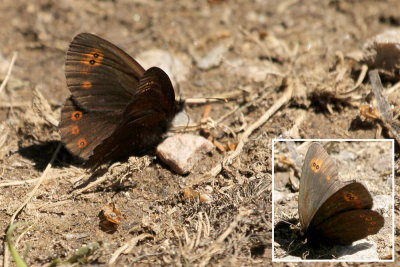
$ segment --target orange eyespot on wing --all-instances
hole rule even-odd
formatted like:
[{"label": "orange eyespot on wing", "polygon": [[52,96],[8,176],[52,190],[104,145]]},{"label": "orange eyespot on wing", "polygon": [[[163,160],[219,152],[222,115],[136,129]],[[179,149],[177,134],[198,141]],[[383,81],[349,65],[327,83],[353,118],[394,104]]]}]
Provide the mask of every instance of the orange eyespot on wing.
[{"label": "orange eyespot on wing", "polygon": [[87,146],[87,142],[85,138],[81,138],[80,140],[79,138],[78,144],[79,148],[83,148]]},{"label": "orange eyespot on wing", "polygon": [[314,158],[310,161],[310,165],[311,169],[314,173],[318,173],[321,169],[321,167],[324,161],[322,159],[318,158]]},{"label": "orange eyespot on wing", "polygon": [[85,81],[82,83],[82,87],[85,89],[89,89],[92,88],[92,83],[89,81]]},{"label": "orange eyespot on wing", "polygon": [[358,200],[359,198],[356,194],[349,192],[344,192],[344,193],[343,197],[346,202],[354,202]]},{"label": "orange eyespot on wing", "polygon": [[99,49],[91,48],[93,49],[91,52],[87,53],[84,54],[84,59],[80,61],[82,63],[89,66],[100,66],[104,58],[104,56],[100,51]]},{"label": "orange eyespot on wing", "polygon": [[145,86],[141,91],[141,93],[144,93],[150,90],[155,83],[153,82],[155,81],[148,81]]},{"label": "orange eyespot on wing", "polygon": [[71,120],[76,121],[81,119],[83,115],[82,111],[74,111],[71,116]]},{"label": "orange eyespot on wing", "polygon": [[74,135],[78,135],[80,131],[79,127],[76,125],[72,127],[71,133]]}]

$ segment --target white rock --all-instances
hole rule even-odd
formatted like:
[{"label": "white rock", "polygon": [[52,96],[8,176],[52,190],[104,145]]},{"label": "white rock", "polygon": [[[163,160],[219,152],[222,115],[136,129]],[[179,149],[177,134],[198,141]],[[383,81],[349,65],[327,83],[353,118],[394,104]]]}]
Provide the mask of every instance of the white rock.
[{"label": "white rock", "polygon": [[198,60],[197,61],[197,65],[200,69],[205,70],[218,66],[221,63],[223,56],[227,50],[227,47],[220,45],[211,50],[206,56]]},{"label": "white rock", "polygon": [[392,197],[387,195],[378,195],[373,197],[373,204],[374,202],[373,209],[375,210],[379,210],[383,211],[388,214],[391,213],[391,209],[393,208],[392,200],[393,201]]},{"label": "white rock", "polygon": [[152,49],[154,50],[149,50],[142,53],[134,58],[146,69],[155,66],[159,67],[167,73],[175,89],[177,84],[181,82],[186,81],[189,73],[189,67],[184,65],[190,65],[189,63],[185,64],[175,55],[173,55],[163,50],[157,49]]},{"label": "white rock", "polygon": [[172,126],[175,127],[181,126],[185,126],[191,123],[193,123],[193,120],[188,116],[187,112],[183,109],[183,110],[175,115],[171,123]]},{"label": "white rock", "polygon": [[[276,259],[279,260],[280,262],[293,261],[299,261],[303,260],[299,257],[289,255],[281,258]],[[285,264],[285,266],[289,266],[287,265]]]},{"label": "white rock", "polygon": [[257,61],[247,61],[236,59],[231,60],[226,60],[226,64],[228,67],[228,71],[233,75],[241,77],[245,77],[256,82],[264,82],[268,74],[283,76],[283,75],[280,71],[276,66],[276,65],[270,62],[264,61],[265,62]]},{"label": "white rock", "polygon": [[194,166],[201,158],[203,153],[210,152],[214,147],[212,143],[208,140],[203,137],[195,135],[189,134],[179,134],[168,138],[161,143],[157,148],[156,152],[159,158],[165,163],[174,171],[179,174],[186,174],[190,172]]},{"label": "white rock", "polygon": [[336,259],[341,260],[366,260],[375,261],[379,260],[379,256],[377,252],[377,247],[376,243],[371,241],[367,241],[365,238],[361,240],[356,241],[351,245],[338,247],[337,251],[340,256]]},{"label": "white rock", "polygon": [[391,170],[392,168],[392,159],[391,157],[387,157],[383,156],[384,157],[379,157],[373,164],[373,168],[375,171],[382,172],[386,172]]},{"label": "white rock", "polygon": [[344,161],[349,162],[349,161],[351,162],[355,160],[356,159],[356,155],[352,152],[348,151],[340,151],[339,154],[339,158]]},{"label": "white rock", "polygon": [[283,193],[276,190],[274,190],[274,203],[279,203],[283,201],[286,197],[286,194]]}]

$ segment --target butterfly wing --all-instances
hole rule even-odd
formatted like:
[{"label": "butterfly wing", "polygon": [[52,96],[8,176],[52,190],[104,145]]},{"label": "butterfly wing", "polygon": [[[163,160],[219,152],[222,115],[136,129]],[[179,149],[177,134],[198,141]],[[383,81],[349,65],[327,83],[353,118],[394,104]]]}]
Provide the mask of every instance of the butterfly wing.
[{"label": "butterfly wing", "polygon": [[330,157],[320,143],[312,143],[307,152],[303,166],[300,180],[298,204],[298,209],[301,226],[303,233],[307,229],[311,221],[318,209],[335,191],[341,187],[341,184],[338,178],[337,168],[334,161]]},{"label": "butterfly wing", "polygon": [[[72,97],[69,97],[65,103],[61,115],[61,119],[59,127],[62,141],[66,147],[72,154],[77,155],[83,159],[87,160],[92,153],[95,147],[96,147],[102,142],[104,138],[109,136],[115,130],[116,126],[115,121],[118,121],[118,117],[114,114],[106,114],[99,112],[87,112],[76,105]],[[95,130],[95,135],[92,131]]]},{"label": "butterfly wing", "polygon": [[340,213],[344,211],[352,210],[357,209],[371,209],[373,205],[373,200],[368,190],[362,183],[352,181],[347,183],[343,183],[343,186],[326,200],[319,208],[312,220],[308,228],[314,227],[320,224],[325,220],[336,214]]},{"label": "butterfly wing", "polygon": [[71,92],[71,97],[66,101],[61,113],[60,132],[62,141],[71,153],[84,159],[88,159],[92,155],[94,148],[111,135],[122,120],[122,116],[125,109],[137,92],[140,77],[144,74],[144,69],[133,59],[122,50],[104,39],[88,33],[81,33],[76,36],[71,43],[67,54],[65,66],[66,79],[68,87]]},{"label": "butterfly wing", "polygon": [[346,211],[335,215],[322,223],[311,229],[310,234],[319,238],[326,239],[333,243],[346,245],[370,235],[376,234],[384,226],[384,219],[378,212],[367,209],[358,209],[354,210]]},{"label": "butterfly wing", "polygon": [[101,164],[121,157],[127,154],[134,154],[139,155],[145,152],[161,140],[163,134],[167,129],[170,121],[175,113],[175,97],[172,85],[166,73],[157,67],[153,67],[146,71],[142,77],[138,89],[138,93],[134,96],[133,100],[127,107],[123,116],[123,121],[117,128],[110,137],[104,140],[100,145],[96,147],[93,154],[86,163],[86,167],[95,167]]},{"label": "butterfly wing", "polygon": [[67,85],[76,104],[87,111],[112,112],[119,111],[123,112],[125,108],[130,102],[133,95],[137,92],[137,88],[139,81],[145,70],[131,57],[119,48],[111,43],[97,36],[87,33],[81,33],[76,36],[71,43],[66,58],[65,69]]}]

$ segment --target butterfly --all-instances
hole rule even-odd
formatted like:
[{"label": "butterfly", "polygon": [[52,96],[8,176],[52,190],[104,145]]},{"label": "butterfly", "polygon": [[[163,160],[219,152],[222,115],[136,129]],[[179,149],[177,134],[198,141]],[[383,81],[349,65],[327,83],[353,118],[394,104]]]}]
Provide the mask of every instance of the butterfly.
[{"label": "butterfly", "polygon": [[138,155],[145,153],[161,141],[163,135],[170,125],[171,120],[180,108],[180,102],[175,100],[174,90],[168,75],[158,67],[152,67],[146,70],[130,56],[113,44],[95,35],[88,33],[80,33],[71,41],[66,57],[65,65],[66,83],[72,95],[66,100],[61,112],[61,119],[59,127],[62,142],[72,154],[86,161],[84,166],[94,168],[104,163],[116,160],[129,154]]},{"label": "butterfly", "polygon": [[328,243],[332,243],[346,245],[370,235],[376,234],[384,226],[384,218],[378,212],[371,210],[373,204],[373,200],[369,191],[362,183],[356,181],[340,182],[335,162],[329,156],[321,144],[317,143],[312,143],[307,152],[303,166],[300,181],[298,204],[298,209],[300,222],[302,232],[311,239],[322,241]]}]

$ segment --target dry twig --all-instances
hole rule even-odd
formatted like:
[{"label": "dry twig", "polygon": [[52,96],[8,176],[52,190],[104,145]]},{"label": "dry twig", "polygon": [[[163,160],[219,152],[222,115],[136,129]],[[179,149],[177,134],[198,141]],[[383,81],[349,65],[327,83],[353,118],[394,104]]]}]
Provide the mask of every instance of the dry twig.
[{"label": "dry twig", "polygon": [[185,99],[185,103],[188,104],[202,104],[218,102],[228,102],[229,100],[236,99],[244,95],[246,91],[238,89],[240,90],[238,90],[230,91],[226,93],[215,95],[211,97],[203,98],[189,98]]},{"label": "dry twig", "polygon": [[20,108],[24,107],[25,108],[30,106],[30,102],[28,101],[24,101],[26,102],[21,102],[5,103],[1,102],[0,104],[0,108]]},{"label": "dry twig", "polygon": [[[97,179],[89,184],[83,188],[79,189],[80,190],[75,191],[74,195],[76,196],[79,195],[84,192],[91,188],[96,186],[102,183],[108,179],[109,179],[110,175],[106,174],[107,175],[103,175],[98,179]],[[118,163],[117,161],[116,163],[109,167],[109,171],[110,170],[116,165],[120,165],[119,161]]]},{"label": "dry twig", "polygon": [[204,257],[204,261],[200,262],[199,266],[207,266],[209,262],[210,259],[215,255],[223,252],[224,242],[224,241],[232,232],[237,226],[240,221],[244,218],[246,218],[251,215],[252,211],[253,210],[239,210],[239,214],[236,217],[230,224],[228,228],[222,233],[208,249],[203,253],[199,256],[202,258]]},{"label": "dry twig", "polygon": [[41,93],[38,89],[38,87],[34,87],[33,109],[34,111],[45,120],[51,124],[56,127],[58,127],[59,123],[59,121],[58,120],[54,118],[53,113],[54,113],[51,108],[50,105],[47,100]]},{"label": "dry twig", "polygon": [[10,64],[5,78],[0,86],[0,95],[2,91],[5,87],[10,77],[11,73],[12,70],[16,59],[18,55],[18,54],[19,53],[15,52],[14,51],[12,59]]},{"label": "dry twig", "polygon": [[125,253],[129,253],[129,252],[138,242],[147,238],[153,238],[153,235],[147,233],[143,233],[143,234],[134,237],[127,242],[122,246],[115,251],[112,255],[108,263],[110,265],[114,264],[120,254]]},{"label": "dry twig", "polygon": [[362,65],[360,74],[355,85],[348,91],[341,94],[341,96],[347,96],[351,95],[354,91],[356,91],[361,84],[364,79],[366,75],[368,70],[368,66],[366,65]]},{"label": "dry twig", "polygon": [[230,154],[220,163],[219,163],[209,171],[206,175],[199,178],[192,182],[191,186],[196,185],[200,183],[205,182],[219,174],[224,166],[230,165],[235,158],[242,152],[244,146],[247,142],[249,137],[254,131],[260,127],[277,111],[291,99],[293,91],[293,87],[290,83],[286,88],[283,94],[280,99],[279,99],[270,107],[268,111],[263,114],[258,120],[249,126],[241,136],[238,144],[234,152]]},{"label": "dry twig", "polygon": [[22,180],[18,180],[14,181],[6,180],[2,183],[0,183],[0,187],[14,186],[19,185],[25,185],[33,183],[36,183],[40,178],[36,178],[34,179]]}]

